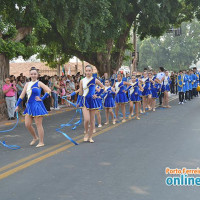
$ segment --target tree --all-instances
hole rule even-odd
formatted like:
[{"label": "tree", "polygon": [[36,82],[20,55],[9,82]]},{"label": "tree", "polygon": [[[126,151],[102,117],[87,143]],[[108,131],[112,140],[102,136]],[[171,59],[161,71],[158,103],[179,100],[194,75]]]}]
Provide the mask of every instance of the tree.
[{"label": "tree", "polygon": [[[137,32],[141,39],[150,36],[158,37],[164,34],[169,29],[171,25],[179,25],[182,21],[191,19],[195,16],[198,16],[200,3],[198,0],[194,0],[191,2],[187,0],[165,0],[143,0],[139,1],[121,0],[105,0],[93,1],[85,0],[73,2],[68,0],[62,3],[67,5],[60,8],[58,14],[50,20],[51,29],[43,35],[38,31],[37,35],[40,39],[40,43],[48,46],[49,42],[61,43],[61,51],[68,55],[74,55],[96,66],[100,74],[106,72],[110,73],[110,69],[118,69],[123,62],[125,49],[130,46],[127,43],[130,31],[134,21]],[[48,16],[52,11],[48,9],[46,12],[45,16]],[[65,17],[60,17],[59,14],[66,13]],[[63,24],[62,29],[57,24]],[[50,4],[48,8],[52,7]]]},{"label": "tree", "polygon": [[47,46],[42,46],[38,48],[38,55],[37,57],[43,62],[47,62],[47,63],[50,68],[57,68],[57,70],[60,74],[60,66],[68,62],[71,57],[72,56],[63,53],[60,49],[61,49],[59,44],[51,43]]},{"label": "tree", "polygon": [[149,38],[145,40],[140,42],[139,48],[140,54],[140,60],[139,67],[141,70],[145,67],[150,66],[154,68],[154,69],[158,69],[159,66],[163,66],[169,70],[173,70],[178,71],[181,69],[187,69],[192,63],[197,61],[200,57],[199,49],[200,37],[200,23],[196,20],[191,21],[193,22],[182,23],[182,35],[176,37],[175,35],[167,33],[158,39],[154,38]]},{"label": "tree", "polygon": [[[38,1],[34,0],[31,1],[27,0],[1,0],[0,13],[0,88],[2,88],[3,82],[5,78],[9,76],[9,60],[20,55],[21,55],[25,58],[29,58],[32,54],[36,53],[36,49],[34,45],[36,42],[36,38],[32,34],[33,28],[39,28],[43,31],[48,26],[48,22],[42,15],[39,9],[39,5]],[[2,90],[0,90],[0,119],[5,115],[1,113],[6,113],[6,109],[5,102],[3,98],[4,96]]]}]

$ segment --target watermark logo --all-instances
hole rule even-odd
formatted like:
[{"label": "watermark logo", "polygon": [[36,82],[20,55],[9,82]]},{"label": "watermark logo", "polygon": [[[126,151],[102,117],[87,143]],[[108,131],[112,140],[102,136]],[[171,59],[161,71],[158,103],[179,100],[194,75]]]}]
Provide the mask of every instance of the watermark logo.
[{"label": "watermark logo", "polygon": [[168,167],[166,167],[165,170],[165,174],[168,175],[165,181],[166,185],[169,186],[200,186],[200,168],[192,169],[188,169],[185,167],[184,167],[181,169],[175,168],[177,169],[172,169]]}]

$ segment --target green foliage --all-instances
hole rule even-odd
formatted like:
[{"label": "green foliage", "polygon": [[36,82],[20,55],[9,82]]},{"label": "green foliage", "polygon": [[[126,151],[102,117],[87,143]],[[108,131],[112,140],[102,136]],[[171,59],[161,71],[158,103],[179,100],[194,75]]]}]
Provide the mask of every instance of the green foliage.
[{"label": "green foliage", "polygon": [[[162,35],[173,25],[178,26],[183,21],[192,19],[199,14],[199,0],[195,0],[191,1],[187,0],[142,0],[138,1],[122,0],[79,0],[75,1],[71,0],[64,0],[60,1],[45,1],[41,2],[41,9],[44,17],[48,19],[51,26],[46,32],[37,29],[36,34],[40,44],[43,45],[50,49],[52,45],[51,43],[58,44],[57,46],[61,52],[70,56],[73,55],[90,62],[99,68],[100,63],[107,62],[107,55],[117,68],[120,63],[125,51],[129,47],[127,45],[129,34],[127,34],[135,21],[135,28],[140,38],[143,39],[150,36],[157,37]],[[166,51],[162,48],[163,53]],[[101,61],[98,59],[102,57]]]},{"label": "green foliage", "polygon": [[17,54],[22,55],[23,55],[25,51],[25,48],[23,44],[18,42],[15,42],[11,40],[7,41],[4,41],[4,40],[0,38],[0,52],[4,52],[9,58],[10,59],[14,57],[16,57],[19,55]]},{"label": "green foliage", "polygon": [[187,69],[192,63],[197,61],[200,57],[199,49],[200,37],[200,23],[196,19],[191,22],[185,23],[182,24],[182,35],[177,37],[172,34],[166,34],[158,39],[153,38],[149,38],[140,42],[139,44],[140,60],[139,67],[141,70],[145,67],[150,66],[156,69],[161,65],[169,70],[173,70],[177,71],[181,69]]},{"label": "green foliage", "polygon": [[[21,55],[27,58],[31,55],[39,51],[41,59],[48,62],[51,66],[55,66],[57,62],[62,62],[67,61],[70,57],[74,55],[95,65],[99,68],[101,64],[107,62],[106,65],[110,66],[108,62],[113,63],[114,67],[119,67],[123,59],[125,51],[129,47],[128,42],[129,34],[134,22],[134,27],[141,39],[151,36],[158,37],[164,34],[169,28],[172,25],[178,26],[183,21],[187,21],[200,16],[200,0],[142,0],[138,1],[126,0],[56,0],[53,1],[45,0],[40,1],[36,0],[1,0],[0,13],[0,53],[6,54],[10,59],[19,55]],[[30,28],[34,33],[26,33],[20,41],[15,42],[15,39],[19,33],[20,28]],[[164,46],[160,51],[166,54]],[[39,49],[36,44],[41,46]]]},{"label": "green foliage", "polygon": [[41,61],[46,62],[48,63],[49,67],[54,68],[56,68],[58,64],[59,65],[66,64],[64,63],[68,62],[71,56],[68,55],[63,53],[64,52],[60,51],[60,46],[56,44],[51,43],[51,46],[41,46],[38,50],[39,54],[38,55],[38,59],[39,57]]},{"label": "green foliage", "polygon": [[[35,27],[43,31],[50,27],[47,19],[43,17],[42,13],[40,11],[40,3],[35,0],[2,0],[0,8],[0,52],[6,55],[10,59],[11,59],[20,55],[27,59],[32,55],[37,52],[37,46],[36,48],[37,39],[31,32]],[[22,35],[20,41],[15,40],[20,33]]]}]

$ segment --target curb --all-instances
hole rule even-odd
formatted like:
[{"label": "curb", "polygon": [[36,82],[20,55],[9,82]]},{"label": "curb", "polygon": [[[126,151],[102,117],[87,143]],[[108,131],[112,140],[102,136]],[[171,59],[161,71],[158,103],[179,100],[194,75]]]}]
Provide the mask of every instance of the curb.
[{"label": "curb", "polygon": [[[60,110],[54,111],[56,110],[49,111],[47,112],[51,112],[49,114],[44,117],[47,117],[58,114],[71,111],[76,109],[74,108],[61,108]],[[16,120],[14,120],[11,122],[7,120],[4,120],[4,122],[0,122],[0,127],[13,125],[14,124],[16,123]],[[19,123],[23,123],[25,121],[24,116],[20,115],[19,118]]]}]

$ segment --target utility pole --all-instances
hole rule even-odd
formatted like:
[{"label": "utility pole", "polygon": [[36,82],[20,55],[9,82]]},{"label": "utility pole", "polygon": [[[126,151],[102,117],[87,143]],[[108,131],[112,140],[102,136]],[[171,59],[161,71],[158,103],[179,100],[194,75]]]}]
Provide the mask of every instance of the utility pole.
[{"label": "utility pole", "polygon": [[76,62],[75,69],[77,75],[78,72],[78,58],[76,56]]},{"label": "utility pole", "polygon": [[82,61],[82,68],[83,76],[85,74],[85,70],[84,61]]},{"label": "utility pole", "polygon": [[57,76],[60,76],[60,58],[58,58],[57,71]]},{"label": "utility pole", "polygon": [[136,30],[133,29],[133,40],[134,52],[135,52],[133,56],[133,66],[132,64],[133,68],[132,66],[132,71],[137,71],[137,58],[138,60],[137,55],[138,57],[137,52],[137,39]]}]

